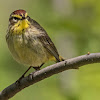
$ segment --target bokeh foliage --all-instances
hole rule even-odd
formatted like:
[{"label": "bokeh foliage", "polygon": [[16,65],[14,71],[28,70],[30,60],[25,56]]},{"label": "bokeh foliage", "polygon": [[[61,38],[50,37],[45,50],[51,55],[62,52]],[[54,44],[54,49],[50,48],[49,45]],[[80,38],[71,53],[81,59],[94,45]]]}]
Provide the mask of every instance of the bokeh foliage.
[{"label": "bokeh foliage", "polygon": [[[7,47],[5,37],[8,24],[8,22],[9,16],[11,12],[17,9],[24,9],[28,12],[29,16],[39,22],[46,30],[54,42],[60,54],[66,58],[66,59],[77,56],[85,54],[87,54],[88,51],[92,53],[93,52],[99,52],[100,50],[100,46],[99,42],[100,34],[100,2],[99,0],[24,0],[7,0],[9,1],[4,0],[0,0],[0,13],[1,11],[0,18],[0,70],[0,91],[17,80],[23,73],[27,68],[27,67],[17,63],[12,57]],[[93,64],[91,65],[87,65],[83,67],[82,67],[78,70],[74,70],[66,71],[62,73],[51,77],[42,81],[23,90],[11,99],[12,100],[28,100],[26,99],[33,100],[85,100],[99,100],[100,98],[100,68],[100,64]],[[48,62],[44,67],[48,65],[54,63],[52,62]],[[31,72],[34,70],[32,69],[29,71]]]}]

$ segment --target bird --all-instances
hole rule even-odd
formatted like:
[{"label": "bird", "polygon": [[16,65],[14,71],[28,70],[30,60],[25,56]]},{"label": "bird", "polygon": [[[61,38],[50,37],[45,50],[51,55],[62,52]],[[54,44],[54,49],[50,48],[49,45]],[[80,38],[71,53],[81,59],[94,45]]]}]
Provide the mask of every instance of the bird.
[{"label": "bird", "polygon": [[19,79],[22,79],[29,70],[29,69],[33,67],[36,71],[41,69],[40,68],[48,61],[51,60],[51,61],[55,61],[56,63],[64,60],[59,54],[54,44],[45,30],[40,24],[30,17],[29,17],[27,12],[26,11],[22,9],[20,9],[13,11],[10,15],[9,19],[9,23],[6,36],[6,41],[9,49],[13,57],[17,62],[27,66],[29,66],[27,70],[24,73]]}]

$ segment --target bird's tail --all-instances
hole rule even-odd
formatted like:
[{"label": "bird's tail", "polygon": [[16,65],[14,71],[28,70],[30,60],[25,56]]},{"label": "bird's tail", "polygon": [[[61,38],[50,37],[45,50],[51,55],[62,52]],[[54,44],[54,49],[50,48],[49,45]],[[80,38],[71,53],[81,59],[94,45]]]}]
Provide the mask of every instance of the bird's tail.
[{"label": "bird's tail", "polygon": [[56,62],[60,62],[65,60],[63,57],[59,56],[59,59],[56,59]]},{"label": "bird's tail", "polygon": [[60,62],[65,60],[63,57],[59,56],[59,58],[55,58],[53,55],[53,58],[52,56],[50,60],[57,62],[55,63]]},{"label": "bird's tail", "polygon": [[60,61],[64,61],[65,59],[63,57],[59,56]]}]

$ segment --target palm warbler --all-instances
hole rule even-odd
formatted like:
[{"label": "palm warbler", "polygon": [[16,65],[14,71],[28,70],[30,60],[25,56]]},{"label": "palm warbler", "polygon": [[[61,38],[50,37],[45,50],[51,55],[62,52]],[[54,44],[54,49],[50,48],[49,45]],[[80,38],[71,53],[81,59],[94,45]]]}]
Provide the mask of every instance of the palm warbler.
[{"label": "palm warbler", "polygon": [[8,46],[13,57],[16,61],[25,65],[31,66],[27,69],[27,70],[21,77],[21,78],[24,77],[24,76],[28,70],[32,67],[36,70],[38,70],[43,64],[49,60],[56,61],[54,62],[59,62],[63,60],[64,59],[60,57],[56,48],[54,44],[51,40],[46,31],[34,20],[30,18],[25,10],[17,10],[13,12],[12,12],[9,19],[9,23],[7,32],[6,39]]}]

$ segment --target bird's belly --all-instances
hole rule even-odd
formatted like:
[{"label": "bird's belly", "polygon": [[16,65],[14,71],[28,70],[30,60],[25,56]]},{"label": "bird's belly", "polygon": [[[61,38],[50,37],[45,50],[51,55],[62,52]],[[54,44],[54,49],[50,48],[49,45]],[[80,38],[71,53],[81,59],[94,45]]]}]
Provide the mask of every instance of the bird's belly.
[{"label": "bird's belly", "polygon": [[[44,52],[39,52],[39,53],[37,53],[31,50],[30,48],[24,47],[24,48],[18,48],[16,49],[18,56],[17,60],[18,60],[18,62],[25,64],[26,65],[37,67],[39,66],[47,60],[47,58]],[[18,58],[19,58],[19,59]]]},{"label": "bird's belly", "polygon": [[13,39],[9,39],[9,41],[8,46],[13,56],[16,61],[25,65],[37,67],[39,66],[43,63],[44,63],[49,59],[46,52],[44,47],[43,47],[41,43],[38,43],[38,40],[37,43],[33,44],[32,43],[33,47],[32,49],[28,44],[26,44],[24,40],[24,43],[22,38],[16,38],[18,39],[14,38]]}]

